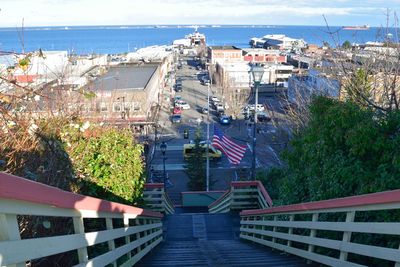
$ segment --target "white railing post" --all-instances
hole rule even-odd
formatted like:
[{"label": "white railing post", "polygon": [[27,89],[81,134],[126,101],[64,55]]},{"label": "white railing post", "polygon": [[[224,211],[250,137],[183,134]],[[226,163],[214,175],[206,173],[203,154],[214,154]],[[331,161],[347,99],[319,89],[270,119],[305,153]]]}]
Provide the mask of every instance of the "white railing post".
[{"label": "white railing post", "polygon": [[[277,221],[277,215],[274,215],[273,218],[274,221]],[[276,238],[274,236],[272,239],[273,244],[274,243],[276,242]],[[276,232],[276,226],[273,226],[273,232]]]},{"label": "white railing post", "polygon": [[[134,224],[138,226],[141,225],[140,218],[136,218],[135,221],[137,222]],[[139,231],[136,235],[136,240],[138,240],[142,237],[140,237],[140,233]],[[141,247],[141,245],[137,247],[137,251],[136,254],[138,254],[141,250],[142,245]]]},{"label": "white railing post", "polygon": [[[395,267],[400,267],[400,262],[396,262],[395,265]],[[400,244],[399,246],[399,251],[400,249]]]},{"label": "white railing post", "polygon": [[[111,230],[113,229],[113,225],[112,218],[106,218],[106,228],[107,230]],[[115,244],[114,240],[110,240],[107,242],[108,244],[109,251],[111,251],[115,250]],[[117,266],[117,264],[115,260],[113,263],[112,261],[112,265],[115,267]]]},{"label": "white railing post", "polygon": [[[85,234],[84,224],[83,221],[83,217],[73,217],[73,223],[75,234]],[[88,256],[87,247],[84,247],[77,249],[78,253],[79,263],[84,263],[88,261]]]},{"label": "white railing post", "polygon": [[[125,228],[129,228],[129,218],[124,216],[123,221],[124,226]],[[129,244],[131,242],[130,240],[130,236],[128,235],[126,235],[125,238],[125,244]],[[131,252],[128,252],[127,255],[128,259],[132,258],[131,257]]]},{"label": "white railing post", "polygon": [[[19,228],[18,223],[17,216],[13,214],[0,214],[0,241],[8,241],[21,240]],[[10,267],[24,267],[26,266],[25,262],[21,262],[23,263],[13,264],[15,265],[10,265]]]},{"label": "white railing post", "polygon": [[[354,222],[355,215],[355,211],[350,211],[346,213],[346,223]],[[343,237],[342,242],[350,242],[351,240],[351,238],[352,232],[348,231],[344,232],[343,233]],[[347,260],[348,253],[344,251],[340,251],[340,260],[345,261]]]},{"label": "white railing post", "polygon": [[[296,215],[292,214],[290,215],[289,216],[289,221],[292,222],[294,221],[294,216]],[[288,231],[288,234],[291,235],[293,234],[293,227],[290,227]],[[292,241],[290,240],[287,241],[287,246],[290,247],[292,246]]]},{"label": "white railing post", "polygon": [[[319,213],[313,213],[312,218],[312,222],[316,222],[318,221]],[[312,237],[312,238],[316,236],[317,230],[315,229],[311,229],[310,232],[310,237]],[[308,245],[308,252],[313,253],[314,251],[315,246],[313,245]],[[308,259],[307,263],[311,263],[310,259],[309,261]]]},{"label": "white railing post", "polygon": [[[264,225],[261,227],[262,231],[265,231],[267,227],[267,226]],[[262,216],[262,221],[266,221],[267,220],[267,216]],[[266,235],[263,234],[261,238],[264,240],[266,240]]]}]

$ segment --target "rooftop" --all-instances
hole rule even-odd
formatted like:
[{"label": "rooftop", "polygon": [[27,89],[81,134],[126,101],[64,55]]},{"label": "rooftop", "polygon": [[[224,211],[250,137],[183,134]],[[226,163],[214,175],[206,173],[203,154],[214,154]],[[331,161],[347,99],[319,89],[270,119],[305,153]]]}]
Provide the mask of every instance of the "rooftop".
[{"label": "rooftop", "polygon": [[112,67],[105,75],[98,78],[94,81],[92,86],[95,91],[102,90],[109,91],[117,89],[118,90],[128,89],[139,90],[143,90],[153,75],[157,68],[157,65],[150,65],[137,66]]},{"label": "rooftop", "polygon": [[234,46],[210,46],[209,48],[212,50],[240,50],[242,49]]}]

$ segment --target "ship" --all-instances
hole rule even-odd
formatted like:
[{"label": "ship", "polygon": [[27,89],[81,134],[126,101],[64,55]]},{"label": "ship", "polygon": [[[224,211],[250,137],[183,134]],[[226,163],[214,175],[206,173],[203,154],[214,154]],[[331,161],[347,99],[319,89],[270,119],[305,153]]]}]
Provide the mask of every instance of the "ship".
[{"label": "ship", "polygon": [[370,26],[368,25],[363,25],[361,26],[343,26],[342,29],[345,30],[369,30]]}]

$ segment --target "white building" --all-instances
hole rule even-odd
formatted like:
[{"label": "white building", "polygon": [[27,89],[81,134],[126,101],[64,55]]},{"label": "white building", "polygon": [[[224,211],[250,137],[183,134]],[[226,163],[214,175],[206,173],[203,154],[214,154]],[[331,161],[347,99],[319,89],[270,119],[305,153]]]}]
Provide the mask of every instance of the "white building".
[{"label": "white building", "polygon": [[270,35],[265,35],[264,37],[260,38],[253,38],[250,40],[250,44],[254,47],[261,48],[270,48],[282,50],[299,50],[307,47],[307,43],[302,39],[296,39],[288,37],[282,34],[274,34]]},{"label": "white building", "polygon": [[[239,88],[250,88],[253,82],[251,72],[250,74],[251,67],[248,62],[218,62],[216,66],[216,71],[218,75],[221,86]],[[279,64],[271,62],[266,62],[268,63],[262,64],[264,68],[264,72],[260,88],[264,87],[268,85],[279,86],[287,87],[289,78],[291,77],[294,66],[285,64]]]},{"label": "white building", "polygon": [[313,95],[321,95],[330,97],[339,98],[340,96],[340,85],[339,81],[333,79],[327,75],[316,70],[310,69],[307,75],[297,76],[293,76],[289,79],[288,94],[288,99],[290,103],[302,104],[303,103],[308,103]]}]

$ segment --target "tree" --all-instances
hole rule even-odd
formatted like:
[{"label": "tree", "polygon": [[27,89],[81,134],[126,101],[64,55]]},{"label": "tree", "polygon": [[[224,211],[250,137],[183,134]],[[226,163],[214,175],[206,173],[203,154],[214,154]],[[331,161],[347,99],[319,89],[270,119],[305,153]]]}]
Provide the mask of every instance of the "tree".
[{"label": "tree", "polygon": [[66,150],[70,156],[79,182],[78,185],[81,193],[112,201],[121,202],[129,204],[136,204],[142,195],[142,191],[145,180],[143,176],[144,169],[144,165],[142,161],[143,146],[134,142],[131,131],[126,129],[103,128],[85,123],[76,128],[76,124],[67,126],[64,130],[62,135]]},{"label": "tree", "polygon": [[342,48],[346,50],[350,50],[352,47],[351,43],[347,40],[342,44]]},{"label": "tree", "polygon": [[371,98],[372,94],[372,81],[371,77],[367,74],[366,70],[362,68],[355,70],[355,72],[346,83],[344,86],[344,93],[347,94],[343,97],[346,99],[361,106],[365,107],[369,106],[369,102]]},{"label": "tree", "polygon": [[369,193],[399,188],[400,182],[398,178],[400,174],[400,152],[398,148],[400,144],[400,111],[379,115],[372,108],[361,107],[351,102],[342,102],[324,97],[316,97],[312,102],[310,108],[310,120],[307,126],[292,139],[290,147],[283,155],[287,165],[279,182],[279,199],[287,203],[297,203],[307,201],[311,201]]},{"label": "tree", "polygon": [[189,157],[185,166],[185,171],[189,178],[188,186],[190,190],[195,191],[202,191],[206,189],[206,169],[203,150],[200,144],[202,137],[202,132],[200,126],[196,131],[195,136],[193,153]]}]

